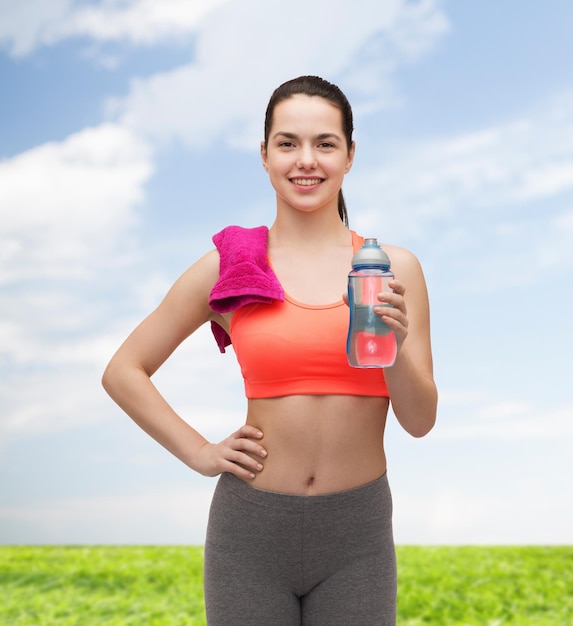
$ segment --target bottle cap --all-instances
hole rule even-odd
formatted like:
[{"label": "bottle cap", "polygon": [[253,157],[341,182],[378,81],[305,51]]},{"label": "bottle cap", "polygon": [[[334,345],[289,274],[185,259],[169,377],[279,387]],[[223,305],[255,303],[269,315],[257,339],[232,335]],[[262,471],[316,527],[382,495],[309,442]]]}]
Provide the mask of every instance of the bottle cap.
[{"label": "bottle cap", "polygon": [[388,256],[378,243],[376,238],[365,238],[365,241],[363,245],[354,255],[352,259],[352,267],[379,266],[383,266],[385,270],[389,270],[391,263]]}]

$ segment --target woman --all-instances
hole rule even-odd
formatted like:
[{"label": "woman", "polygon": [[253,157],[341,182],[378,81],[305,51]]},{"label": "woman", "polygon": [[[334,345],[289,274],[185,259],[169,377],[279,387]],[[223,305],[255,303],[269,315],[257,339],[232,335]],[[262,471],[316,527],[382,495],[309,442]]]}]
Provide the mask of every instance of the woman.
[{"label": "woman", "polygon": [[[391,520],[391,495],[388,487],[383,438],[390,397],[397,420],[408,433],[420,438],[434,426],[437,398],[432,369],[428,300],[422,269],[414,256],[402,248],[385,246],[397,278],[391,284],[394,293],[380,295],[380,317],[395,331],[399,351],[394,366],[386,370],[349,368],[344,351],[348,319],[346,284],[352,256],[363,240],[349,229],[341,186],[354,158],[352,111],[345,96],[337,87],[317,77],[306,76],[289,81],[276,89],[268,105],[260,156],[276,193],[276,219],[268,231],[263,227],[265,250],[255,269],[282,291],[268,301],[258,297],[222,304],[214,297],[230,267],[236,269],[233,240],[240,244],[241,230],[224,231],[215,238],[218,247],[201,258],[179,278],[157,309],[135,329],[111,360],[102,381],[112,398],[149,434],[191,468],[207,476],[220,475],[210,513],[205,554],[205,598],[208,623],[213,626],[278,625],[395,624],[396,572]],[[222,346],[232,340],[245,380],[248,408],[245,424],[222,442],[210,443],[176,414],[149,379],[180,343],[205,322],[211,322]],[[239,254],[250,254],[248,244]]]}]

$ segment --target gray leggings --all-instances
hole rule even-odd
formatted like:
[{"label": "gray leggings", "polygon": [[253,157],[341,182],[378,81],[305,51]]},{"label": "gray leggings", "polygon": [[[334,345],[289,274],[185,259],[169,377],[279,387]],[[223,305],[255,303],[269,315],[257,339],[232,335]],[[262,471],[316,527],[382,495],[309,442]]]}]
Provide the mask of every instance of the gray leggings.
[{"label": "gray leggings", "polygon": [[222,474],[218,482],[211,506],[206,542],[204,579],[207,620],[209,626],[396,626],[396,563],[392,527],[392,500],[386,475],[366,485],[340,493],[312,496],[283,494],[259,490],[229,474]]}]

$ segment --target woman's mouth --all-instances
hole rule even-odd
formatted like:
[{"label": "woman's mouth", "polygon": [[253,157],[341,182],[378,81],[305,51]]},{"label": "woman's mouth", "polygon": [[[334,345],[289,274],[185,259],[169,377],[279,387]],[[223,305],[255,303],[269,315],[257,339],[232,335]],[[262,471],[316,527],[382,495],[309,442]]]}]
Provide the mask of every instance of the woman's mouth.
[{"label": "woman's mouth", "polygon": [[292,183],[301,186],[311,186],[320,184],[324,180],[320,178],[293,178],[291,179],[290,179]]}]

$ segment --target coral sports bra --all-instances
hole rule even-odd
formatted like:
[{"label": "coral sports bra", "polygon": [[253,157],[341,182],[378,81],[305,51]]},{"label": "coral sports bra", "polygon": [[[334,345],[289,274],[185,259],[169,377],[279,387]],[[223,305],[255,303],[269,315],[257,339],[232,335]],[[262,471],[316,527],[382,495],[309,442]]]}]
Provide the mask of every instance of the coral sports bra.
[{"label": "coral sports bra", "polygon": [[[275,300],[271,304],[261,303],[248,304],[236,310],[231,321],[230,332],[232,344],[241,368],[247,398],[266,398],[293,395],[323,395],[336,394],[383,397],[389,396],[382,369],[369,369],[353,368],[348,365],[346,353],[346,341],[349,319],[348,306],[342,301],[327,305],[310,305],[298,302],[286,294],[283,302]],[[353,233],[353,243],[356,250],[362,243],[361,238]]]}]

